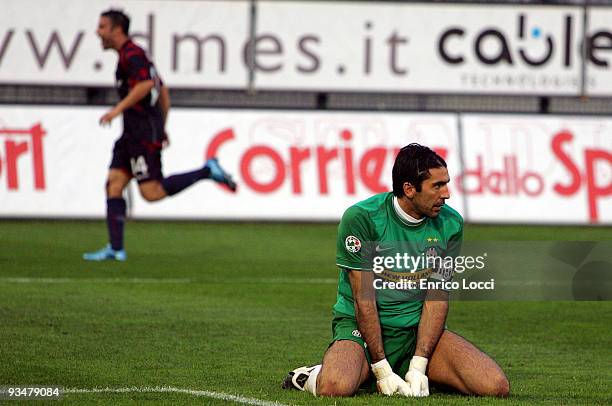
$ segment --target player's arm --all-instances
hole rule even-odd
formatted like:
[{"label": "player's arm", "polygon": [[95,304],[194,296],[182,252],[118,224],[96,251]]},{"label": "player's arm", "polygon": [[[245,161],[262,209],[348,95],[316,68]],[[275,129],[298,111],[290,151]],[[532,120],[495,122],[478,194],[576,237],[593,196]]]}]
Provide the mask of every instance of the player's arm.
[{"label": "player's arm", "polygon": [[410,362],[409,369],[405,377],[406,380],[410,386],[414,396],[429,396],[429,388],[428,379],[426,373],[427,364],[443,332],[448,311],[448,292],[440,290],[428,290],[423,307],[418,328],[416,347],[414,355]]},{"label": "player's arm", "polygon": [[165,85],[162,85],[160,89],[159,103],[162,113],[164,124],[167,123],[167,119],[168,115],[171,105],[169,90]]},{"label": "player's arm", "polygon": [[[425,299],[419,323],[415,353],[410,363],[409,371],[406,375],[406,380],[410,385],[415,396],[429,396],[428,380],[426,373],[428,361],[433,353],[443,332],[448,312],[448,292],[443,290],[428,290]],[[446,250],[443,254],[444,258],[448,256],[455,258],[459,255],[461,249],[463,234],[463,221],[459,216],[456,226],[456,231],[449,239]],[[430,278],[442,281],[451,281],[454,271],[451,266],[450,268],[437,268]]]},{"label": "player's arm", "polygon": [[385,357],[382,335],[373,282],[374,278],[373,272],[369,267],[369,253],[364,252],[361,242],[370,242],[376,240],[375,231],[367,213],[361,208],[352,205],[343,215],[338,230],[336,258],[336,264],[348,273],[354,304],[355,317],[360,332],[366,344],[372,360],[371,369],[376,378],[378,390],[382,393],[389,396],[397,393],[407,396],[411,395],[409,385],[399,376],[393,372],[391,367]]},{"label": "player's arm", "polygon": [[165,147],[169,146],[170,142],[169,137],[166,130],[165,131],[165,126],[167,122],[168,115],[171,105],[169,90],[166,86],[162,84],[160,88],[159,100],[159,104],[162,114],[163,121],[164,125],[164,129],[163,146]]},{"label": "player's arm", "polygon": [[131,89],[125,98],[124,98],[108,112],[100,118],[100,125],[109,125],[113,119],[124,112],[124,111],[133,106],[145,97],[147,96],[154,86],[154,81],[150,79],[138,82],[137,82],[135,86]]},{"label": "player's arm", "polygon": [[419,324],[417,336],[416,350],[414,355],[429,359],[431,356],[443,332],[446,319],[448,312],[448,292],[440,290],[429,290],[425,299]]},{"label": "player's arm", "polygon": [[375,363],[385,358],[382,336],[376,301],[375,292],[373,286],[373,273],[368,271],[349,271],[349,278],[354,299],[355,315],[361,335],[366,343],[372,359],[372,362]]},{"label": "player's arm", "polygon": [[355,314],[358,327],[370,353],[372,361],[372,371],[376,378],[378,390],[382,393],[389,396],[398,393],[405,396],[412,396],[409,385],[400,377],[392,371],[392,369],[385,356],[380,323],[373,284],[373,272],[364,271],[358,271],[352,270],[348,273],[354,300]]}]

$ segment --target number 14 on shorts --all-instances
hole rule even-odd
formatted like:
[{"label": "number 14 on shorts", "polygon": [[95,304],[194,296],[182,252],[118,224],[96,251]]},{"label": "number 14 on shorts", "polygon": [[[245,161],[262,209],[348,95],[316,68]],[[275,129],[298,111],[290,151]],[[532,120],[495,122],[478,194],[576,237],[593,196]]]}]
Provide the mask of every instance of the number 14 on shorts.
[{"label": "number 14 on shorts", "polygon": [[130,161],[132,172],[136,179],[138,180],[142,178],[148,178],[148,167],[144,158],[145,157],[141,155],[135,158],[131,158]]}]

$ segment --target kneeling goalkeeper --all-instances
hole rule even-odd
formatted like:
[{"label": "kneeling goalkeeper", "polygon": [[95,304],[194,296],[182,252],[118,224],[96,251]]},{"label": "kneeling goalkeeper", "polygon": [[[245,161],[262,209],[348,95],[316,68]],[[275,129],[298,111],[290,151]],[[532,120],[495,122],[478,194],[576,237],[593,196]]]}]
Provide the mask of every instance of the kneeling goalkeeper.
[{"label": "kneeling goalkeeper", "polygon": [[320,365],[298,368],[288,374],[282,387],[307,391],[317,396],[352,396],[362,387],[371,387],[386,395],[428,396],[430,383],[444,386],[463,394],[504,397],[509,395],[509,382],[495,361],[461,336],[444,329],[448,310],[448,292],[440,290],[400,289],[380,289],[384,281],[449,281],[453,270],[422,266],[404,270],[396,266],[374,272],[372,260],[375,256],[389,258],[398,254],[429,258],[455,256],[459,253],[463,232],[463,218],[444,202],[450,197],[448,186],[450,180],[445,161],[430,148],[411,143],[399,152],[393,167],[393,192],[378,194],[351,207],[344,214],[338,229],[336,262],[340,270],[337,301],[333,308],[332,341]]}]

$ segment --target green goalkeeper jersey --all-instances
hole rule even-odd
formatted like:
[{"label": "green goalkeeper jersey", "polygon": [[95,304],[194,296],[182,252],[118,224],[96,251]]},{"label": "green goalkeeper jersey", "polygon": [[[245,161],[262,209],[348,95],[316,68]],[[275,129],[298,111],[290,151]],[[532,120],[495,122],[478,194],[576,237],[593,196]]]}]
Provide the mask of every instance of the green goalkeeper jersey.
[{"label": "green goalkeeper jersey", "polygon": [[423,288],[434,286],[425,282],[448,282],[452,277],[452,265],[449,259],[458,256],[461,247],[463,230],[463,218],[453,209],[445,204],[436,218],[426,218],[418,224],[411,223],[400,217],[394,204],[394,195],[388,192],[375,195],[350,207],[344,214],[338,229],[336,263],[341,269],[339,277],[337,300],[333,309],[335,315],[343,315],[354,316],[354,301],[347,270],[365,271],[374,272],[375,280],[373,284],[375,288],[378,312],[381,324],[392,327],[401,327],[418,325],[422,308],[424,293]]}]

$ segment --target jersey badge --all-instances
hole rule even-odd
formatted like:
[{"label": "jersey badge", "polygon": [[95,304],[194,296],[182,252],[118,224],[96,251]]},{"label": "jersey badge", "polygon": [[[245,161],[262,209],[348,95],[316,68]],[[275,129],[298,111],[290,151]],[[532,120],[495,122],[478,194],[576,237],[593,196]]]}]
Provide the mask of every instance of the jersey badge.
[{"label": "jersey badge", "polygon": [[359,252],[361,249],[361,241],[356,237],[351,235],[345,238],[345,245],[346,249],[350,252],[355,253]]}]

